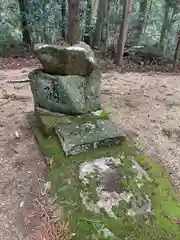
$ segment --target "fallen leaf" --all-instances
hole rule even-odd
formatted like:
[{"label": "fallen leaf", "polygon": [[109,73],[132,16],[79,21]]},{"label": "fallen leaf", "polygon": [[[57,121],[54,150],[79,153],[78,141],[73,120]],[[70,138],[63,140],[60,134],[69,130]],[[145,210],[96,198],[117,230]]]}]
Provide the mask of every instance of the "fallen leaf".
[{"label": "fallen leaf", "polygon": [[180,219],[173,219],[172,217],[168,216],[167,217],[172,223],[176,224],[180,224]]}]

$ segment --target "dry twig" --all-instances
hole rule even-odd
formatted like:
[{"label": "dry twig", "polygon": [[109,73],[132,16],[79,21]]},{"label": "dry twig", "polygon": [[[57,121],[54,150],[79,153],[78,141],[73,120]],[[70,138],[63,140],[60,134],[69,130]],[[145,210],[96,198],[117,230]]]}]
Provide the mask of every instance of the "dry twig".
[{"label": "dry twig", "polygon": [[33,235],[30,236],[28,240],[70,240],[72,235],[69,229],[69,222],[62,223],[58,222],[45,222],[41,227],[34,231]]},{"label": "dry twig", "polygon": [[10,84],[14,84],[19,83],[17,84],[22,83],[27,83],[31,81],[29,80],[23,80],[21,81],[9,81],[6,83]]},{"label": "dry twig", "polygon": [[0,107],[10,102],[11,100],[12,99],[8,99],[8,100],[0,104]]},{"label": "dry twig", "polygon": [[37,198],[36,201],[40,206],[44,212],[47,220],[48,222],[50,219],[50,218],[48,214],[43,206]]}]

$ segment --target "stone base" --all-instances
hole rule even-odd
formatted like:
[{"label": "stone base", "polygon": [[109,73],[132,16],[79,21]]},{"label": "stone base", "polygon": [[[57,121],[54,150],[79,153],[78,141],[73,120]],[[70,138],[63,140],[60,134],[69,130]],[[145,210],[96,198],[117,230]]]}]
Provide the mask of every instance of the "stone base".
[{"label": "stone base", "polygon": [[[171,239],[176,240],[180,240],[179,224],[174,224],[180,215],[180,207],[179,196],[174,191],[173,187],[169,181],[168,176],[160,164],[156,163],[148,157],[143,155],[128,138],[119,146],[109,147],[94,149],[84,153],[70,157],[65,156],[57,138],[54,134],[50,138],[45,138],[38,127],[34,123],[34,119],[31,114],[28,117],[31,129],[49,166],[52,159],[55,164],[51,165],[48,172],[48,180],[52,182],[53,189],[58,205],[63,211],[66,220],[71,214],[70,224],[75,230],[77,239],[111,239],[156,240],[156,239],[167,240]],[[167,216],[171,216],[172,222]]]},{"label": "stone base", "polygon": [[81,122],[63,123],[59,123],[55,129],[55,131],[62,145],[62,147],[67,157],[68,156],[75,155],[86,151],[90,148],[96,148],[100,146],[111,146],[119,144],[125,139],[125,135],[121,132],[118,131],[116,126],[112,121],[108,120],[96,120],[92,121]]}]

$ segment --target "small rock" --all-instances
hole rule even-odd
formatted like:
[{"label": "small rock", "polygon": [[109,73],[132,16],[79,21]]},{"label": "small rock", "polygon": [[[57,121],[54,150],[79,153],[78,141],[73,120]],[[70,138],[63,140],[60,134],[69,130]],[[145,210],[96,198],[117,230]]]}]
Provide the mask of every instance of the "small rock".
[{"label": "small rock", "polygon": [[22,89],[23,87],[22,83],[21,85],[14,85],[14,89]]},{"label": "small rock", "polygon": [[14,134],[17,139],[20,139],[20,134],[17,130]]},{"label": "small rock", "polygon": [[24,201],[22,201],[19,206],[20,206],[21,209],[24,205]]},{"label": "small rock", "polygon": [[50,190],[52,186],[51,181],[49,181],[44,184],[44,189],[46,192]]}]

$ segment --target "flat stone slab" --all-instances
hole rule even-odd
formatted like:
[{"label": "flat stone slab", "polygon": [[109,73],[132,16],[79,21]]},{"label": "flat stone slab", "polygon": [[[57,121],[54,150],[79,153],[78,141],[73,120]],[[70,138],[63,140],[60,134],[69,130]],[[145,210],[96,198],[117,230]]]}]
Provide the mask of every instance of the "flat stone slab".
[{"label": "flat stone slab", "polygon": [[52,45],[44,44],[35,44],[34,49],[35,53],[37,57],[40,61],[45,71],[46,72],[51,74],[62,75],[78,75],[85,76],[89,75],[95,70],[96,66],[95,56],[93,51],[90,47],[90,46],[83,42],[79,42],[81,43],[71,46]]},{"label": "flat stone slab", "polygon": [[[132,217],[139,215],[143,215],[152,212],[152,205],[150,197],[141,190],[145,183],[152,181],[147,172],[132,158],[129,167],[129,173],[126,169],[126,174],[124,174],[124,168],[123,163],[121,158],[107,157],[102,157],[91,161],[80,164],[79,171],[79,178],[84,186],[81,190],[80,195],[82,202],[89,211],[96,213],[106,214],[108,217],[116,219],[118,218],[118,211],[122,202],[127,203],[127,208],[125,214]],[[134,184],[132,189],[128,183]],[[94,189],[92,193],[92,189]]]},{"label": "flat stone slab", "polygon": [[[34,134],[42,152],[46,158],[49,165],[52,158],[58,163],[51,167],[48,175],[48,179],[53,185],[53,191],[62,214],[62,208],[65,216],[71,216],[70,221],[70,226],[73,226],[73,232],[76,239],[109,239],[113,240],[117,239],[128,240],[155,240],[159,239],[164,240],[180,240],[180,234],[178,221],[180,214],[180,205],[179,198],[169,180],[168,174],[164,170],[161,165],[156,163],[148,157],[143,155],[135,146],[132,142],[127,139],[120,145],[90,150],[85,153],[69,157],[65,156],[57,138],[54,134],[48,138],[44,138],[39,129],[30,122]],[[71,134],[67,137],[71,138]]]},{"label": "flat stone slab", "polygon": [[124,140],[125,136],[122,132],[118,131],[116,126],[112,121],[108,120],[93,120],[95,121],[79,122],[75,122],[68,124],[69,123],[65,124],[62,123],[58,124],[55,130],[58,137],[62,145],[62,147],[66,155],[66,156],[75,155],[86,151],[90,148],[96,148],[100,146],[108,146],[115,145],[119,144]]},{"label": "flat stone slab", "polygon": [[38,126],[41,132],[45,137],[50,136],[54,133],[54,129],[57,125],[59,123],[73,123],[74,121],[77,122],[91,121],[99,119],[102,120],[108,119],[108,115],[107,114],[103,109],[96,111],[94,111],[88,114],[80,115],[75,115],[77,116],[63,114],[52,112],[42,108],[36,107],[35,112],[33,113],[36,119],[37,126]]}]

